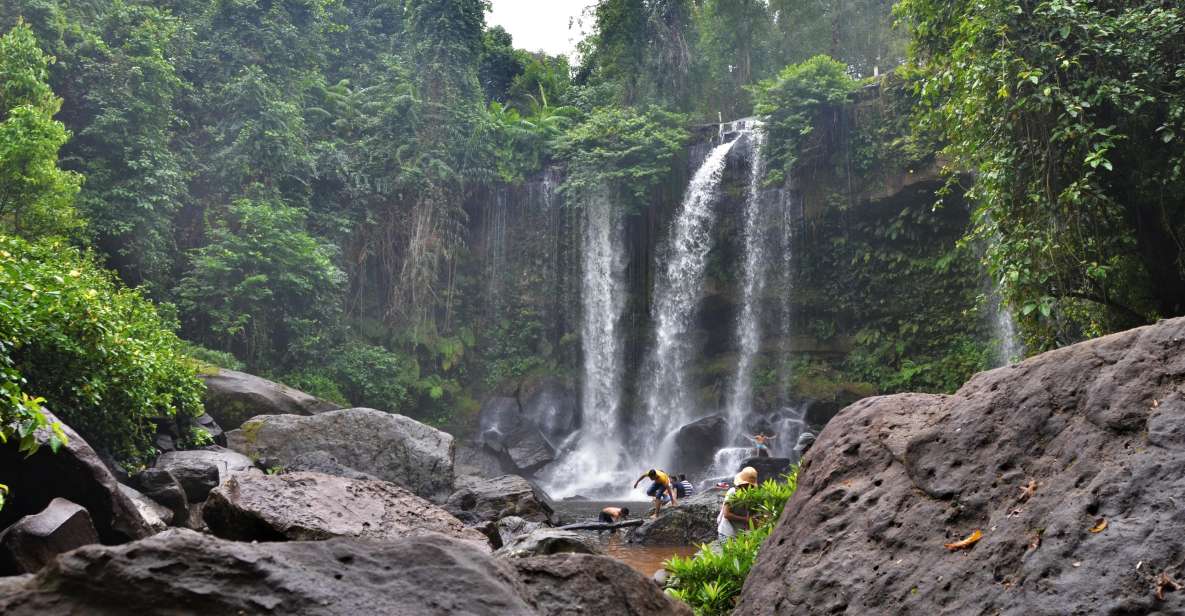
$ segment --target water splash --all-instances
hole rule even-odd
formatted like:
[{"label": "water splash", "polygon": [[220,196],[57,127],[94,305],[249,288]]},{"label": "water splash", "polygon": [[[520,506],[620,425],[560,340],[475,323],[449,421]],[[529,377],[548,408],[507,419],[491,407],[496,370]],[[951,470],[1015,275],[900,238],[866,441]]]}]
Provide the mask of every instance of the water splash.
[{"label": "water splash", "polygon": [[[655,435],[667,435],[694,417],[696,408],[687,383],[687,370],[691,357],[689,338],[692,318],[703,288],[708,253],[711,243],[711,228],[716,216],[712,206],[716,198],[728,155],[737,142],[733,140],[715,147],[694,175],[672,227],[664,265],[655,283],[653,316],[656,324],[655,345],[648,364],[649,379],[646,385],[646,406],[649,429],[643,431],[647,438],[653,439]],[[659,453],[660,460],[669,460],[669,454]]]},{"label": "water splash", "polygon": [[727,416],[732,434],[739,435],[743,428],[743,420],[753,412],[752,367],[761,344],[760,320],[761,316],[761,301],[766,285],[766,248],[765,201],[761,185],[765,170],[762,160],[766,137],[763,130],[758,129],[752,136],[752,146],[750,150],[750,175],[744,215],[744,233],[745,259],[743,268],[742,307],[736,331],[739,350],[735,376],[731,385],[727,408]]}]

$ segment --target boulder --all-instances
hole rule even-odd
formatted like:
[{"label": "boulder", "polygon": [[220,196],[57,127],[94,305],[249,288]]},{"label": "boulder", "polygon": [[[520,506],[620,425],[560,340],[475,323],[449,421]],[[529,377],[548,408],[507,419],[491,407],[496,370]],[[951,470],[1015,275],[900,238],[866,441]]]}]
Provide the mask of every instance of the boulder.
[{"label": "boulder", "polygon": [[135,505],[139,512],[153,532],[163,532],[174,520],[174,513],[168,508],[129,486],[120,483],[119,488]]},{"label": "boulder", "polygon": [[494,525],[494,531],[498,538],[497,543],[499,547],[505,546],[513,541],[517,537],[528,534],[545,526],[541,523],[527,521],[515,516],[509,516],[499,519]]},{"label": "boulder", "polygon": [[578,397],[574,389],[558,379],[551,376],[525,382],[520,389],[518,399],[522,415],[525,420],[538,427],[547,440],[557,448],[580,427],[580,418]]},{"label": "boulder", "polygon": [[717,489],[695,494],[685,499],[681,499],[677,507],[664,506],[658,518],[646,521],[643,525],[630,531],[629,542],[634,543],[658,545],[697,545],[717,540],[717,518],[725,492]]},{"label": "boulder", "polygon": [[211,437],[217,445],[224,446],[226,445],[225,433],[223,429],[210,414],[205,413],[191,420],[194,426],[206,431]]},{"label": "boulder", "polygon": [[555,449],[538,427],[524,417],[515,398],[503,397],[494,397],[483,403],[479,418],[479,441],[487,448],[501,457],[504,467],[530,475],[555,459]]},{"label": "boulder", "polygon": [[86,545],[98,543],[99,539],[88,512],[82,507],[63,498],[54,498],[44,510],[37,514],[23,517],[0,534],[0,575],[12,575],[38,571],[57,555]]},{"label": "boulder", "polygon": [[0,612],[8,616],[44,616],[48,614],[75,614],[91,616],[120,616],[128,614],[285,614],[297,616],[336,616],[348,614],[380,614],[394,616],[446,616],[456,614],[522,616],[539,616],[513,568],[495,560],[470,543],[432,534],[389,541],[343,538],[312,542],[246,543],[229,541],[183,529],[173,529],[133,544],[115,547],[89,546],[59,557],[40,573],[0,584]]},{"label": "boulder", "polygon": [[553,616],[616,615],[649,616],[691,616],[693,612],[687,605],[665,595],[660,586],[620,561],[609,557],[580,554],[558,554],[509,561],[540,613]]},{"label": "boulder", "polygon": [[771,479],[780,480],[790,469],[792,462],[789,458],[765,457],[752,457],[742,461],[735,470],[737,472],[747,467],[751,467],[758,471],[758,482],[764,482]]},{"label": "boulder", "polygon": [[[1052,351],[1015,365],[976,375],[953,396],[905,394],[864,400],[844,410],[826,427],[804,460],[798,488],[748,577],[736,613],[750,615],[797,613],[998,614],[1185,614],[1185,595],[1174,583],[1182,581],[1180,538],[1185,535],[1185,518],[1173,496],[1185,493],[1185,321],[1177,319]],[[976,543],[957,544],[978,531],[983,537]]]},{"label": "boulder", "polygon": [[315,452],[327,452],[337,466],[397,484],[424,498],[445,498],[453,491],[454,473],[454,442],[451,435],[406,417],[372,409],[356,408],[328,412],[313,416],[277,415],[252,418],[239,429],[228,433],[228,442],[231,448],[259,460],[265,466],[294,471]]},{"label": "boulder", "polygon": [[206,386],[204,401],[205,409],[223,429],[230,430],[240,427],[245,421],[255,416],[289,414],[306,416],[341,408],[339,405],[317,398],[285,385],[245,373],[223,369],[216,369],[210,373],[200,375]]},{"label": "boulder", "polygon": [[476,443],[464,442],[458,442],[456,446],[456,457],[455,472],[458,477],[463,476],[496,477],[506,474],[509,470],[504,468],[502,458],[495,452]]},{"label": "boulder", "polygon": [[205,500],[210,491],[228,479],[234,473],[245,471],[256,468],[251,459],[237,452],[216,446],[203,449],[169,452],[161,455],[154,464],[155,468],[167,471],[174,476],[183,488],[190,503],[197,503]]},{"label": "boulder", "polygon": [[567,531],[550,528],[538,528],[525,534],[514,537],[495,552],[495,556],[501,558],[523,558],[564,553],[589,554],[601,554],[602,550],[591,536],[573,531]]},{"label": "boulder", "polygon": [[212,533],[220,537],[241,541],[322,540],[334,537],[357,537],[386,540],[432,532],[443,534],[490,548],[486,537],[476,530],[467,528],[458,519],[427,501],[394,484],[381,481],[350,479],[317,473],[296,472],[279,475],[239,474],[211,493],[203,509],[203,518]]},{"label": "boulder", "polygon": [[[69,441],[55,453],[48,446],[49,434],[40,430],[37,437],[43,446],[31,457],[18,451],[15,440],[0,446],[0,483],[8,487],[10,493],[0,513],[0,528],[6,528],[22,517],[39,513],[58,497],[66,499],[86,509],[101,540],[106,543],[118,543],[150,535],[153,531],[140,514],[134,503],[119,488],[118,482],[99,456],[76,431],[62,424]],[[54,415],[45,412],[50,422],[59,421]]]},{"label": "boulder", "polygon": [[534,522],[555,522],[557,517],[548,497],[541,490],[524,478],[514,475],[504,475],[490,479],[470,476],[459,478],[456,483],[458,490],[451,495],[446,503],[445,508],[451,512],[470,512],[482,521],[494,521],[509,516],[515,516]]},{"label": "boulder", "polygon": [[711,464],[714,453],[724,445],[729,432],[727,419],[719,415],[712,415],[697,420],[683,426],[676,431],[674,438],[675,451],[673,461],[676,472],[691,475],[698,475]]},{"label": "boulder", "polygon": [[189,518],[189,501],[185,490],[172,473],[161,468],[150,468],[142,471],[132,478],[133,485],[144,495],[167,509],[171,512],[171,518],[176,521],[178,525],[184,525],[184,521]]}]

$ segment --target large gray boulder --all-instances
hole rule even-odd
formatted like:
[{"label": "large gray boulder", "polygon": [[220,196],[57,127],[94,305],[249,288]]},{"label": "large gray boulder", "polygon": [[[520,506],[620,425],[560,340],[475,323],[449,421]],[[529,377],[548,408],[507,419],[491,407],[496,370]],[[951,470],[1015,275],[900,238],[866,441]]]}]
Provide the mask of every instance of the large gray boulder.
[{"label": "large gray boulder", "polygon": [[[313,416],[277,415],[252,418],[239,429],[228,433],[228,442],[231,448],[259,461],[261,465],[287,471],[307,470],[326,472],[325,460],[331,460],[341,476],[345,469],[397,484],[422,497],[443,499],[453,492],[454,472],[454,441],[451,435],[406,417],[372,409],[356,408],[328,412]],[[316,461],[316,467],[306,468],[301,462]]]},{"label": "large gray boulder", "polygon": [[168,508],[129,486],[120,483],[119,488],[134,504],[139,512],[153,532],[164,532],[175,518],[174,512]]},{"label": "large gray boulder", "polygon": [[479,418],[479,442],[502,458],[504,467],[529,475],[555,460],[556,452],[539,427],[524,417],[519,406],[517,399],[508,397],[494,397],[483,403]]},{"label": "large gray boulder", "polygon": [[361,614],[393,616],[545,616],[585,614],[620,614],[634,616],[688,616],[689,608],[665,597],[657,586],[623,564],[605,557],[568,555],[510,560],[496,560],[471,544],[434,533],[382,542],[349,537],[313,542],[246,543],[229,541],[181,529],[174,529],[129,545],[116,547],[88,546],[58,557],[38,574],[0,579],[0,612],[7,616],[164,614],[283,614],[297,616],[339,616]]},{"label": "large gray boulder", "polygon": [[174,476],[183,488],[190,503],[197,503],[205,500],[210,491],[230,478],[232,474],[247,471],[255,468],[254,462],[245,455],[222,447],[213,446],[204,449],[168,452],[158,457],[154,464],[154,468],[165,471]]},{"label": "large gray boulder", "polygon": [[692,610],[685,604],[666,596],[658,585],[620,561],[607,557],[582,554],[557,554],[532,558],[512,559],[507,562],[514,567],[525,587],[527,595],[532,599],[540,613],[550,616],[624,615],[637,616],[692,616]]},{"label": "large gray boulder", "polygon": [[513,559],[564,553],[591,554],[602,554],[603,552],[592,537],[587,534],[550,528],[537,528],[525,534],[514,537],[493,553],[496,557]]},{"label": "large gray boulder", "polygon": [[476,544],[488,551],[489,545],[484,535],[463,525],[459,520],[442,509],[398,486],[388,482],[350,479],[317,473],[296,472],[279,475],[239,474],[212,492],[203,509],[203,518],[212,533],[223,538],[245,541],[298,540],[320,540],[336,537],[357,537],[386,540],[432,532],[443,534]]},{"label": "large gray boulder", "polygon": [[78,505],[62,498],[54,498],[44,510],[37,514],[24,517],[0,534],[0,575],[11,575],[36,572],[52,560],[54,556],[86,545],[98,543],[99,539],[88,512]]},{"label": "large gray boulder", "polygon": [[[8,487],[10,493],[0,513],[0,528],[6,528],[24,516],[38,514],[56,498],[64,498],[85,508],[89,513],[100,540],[106,543],[117,543],[151,535],[153,531],[130,498],[120,490],[117,480],[98,455],[77,432],[62,424],[69,441],[56,453],[50,450],[48,431],[38,431],[37,438],[43,445],[33,456],[27,456],[18,449],[14,438],[6,445],[0,445],[0,483]],[[52,423],[60,420],[47,411],[47,417]]]},{"label": "large gray boulder", "polygon": [[544,527],[543,523],[535,522],[529,522],[516,516],[510,516],[499,519],[494,525],[494,532],[497,536],[496,546],[501,547],[509,544],[516,538],[530,533]]},{"label": "large gray boulder", "polygon": [[494,478],[468,476],[459,478],[456,483],[457,489],[446,502],[445,508],[452,512],[466,512],[483,521],[493,521],[510,516],[516,516],[528,521],[554,523],[557,519],[549,498],[530,481],[515,475],[504,475]]},{"label": "large gray boulder", "polygon": [[[1183,579],[1180,543],[1185,527],[1180,500],[1185,484],[1185,319],[1177,319],[1049,352],[1016,365],[977,375],[953,396],[907,394],[864,400],[844,410],[827,426],[804,460],[799,486],[748,577],[736,614],[752,615],[797,613],[992,614],[1185,614],[1185,594],[1174,586]],[[983,538],[969,547],[955,544],[978,530]]]},{"label": "large gray boulder", "polygon": [[738,472],[746,467],[753,467],[758,473],[758,481],[762,483],[768,480],[782,480],[784,476],[789,472],[793,462],[789,458],[769,457],[752,457],[742,461],[734,471]]},{"label": "large gray boulder", "polygon": [[631,543],[658,545],[697,545],[717,540],[717,518],[725,492],[716,488],[680,500],[677,507],[664,506],[658,517],[647,521],[642,525],[632,530],[628,538]]},{"label": "large gray boulder", "polygon": [[175,476],[167,470],[160,468],[150,468],[144,470],[132,477],[131,482],[142,494],[164,507],[168,508],[171,513],[171,519],[176,521],[180,526],[189,516],[189,500],[185,490]]},{"label": "large gray boulder", "polygon": [[341,408],[339,405],[314,397],[285,385],[245,373],[223,369],[215,369],[201,376],[206,386],[204,401],[206,411],[222,429],[229,430],[240,427],[246,420],[256,416],[281,414],[310,415]]}]

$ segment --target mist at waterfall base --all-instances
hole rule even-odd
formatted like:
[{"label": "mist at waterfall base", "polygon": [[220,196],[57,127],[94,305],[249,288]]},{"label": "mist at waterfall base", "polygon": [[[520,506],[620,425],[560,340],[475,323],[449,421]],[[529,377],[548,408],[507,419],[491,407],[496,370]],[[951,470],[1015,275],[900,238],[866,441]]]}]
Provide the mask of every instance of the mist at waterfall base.
[{"label": "mist at waterfall base", "polygon": [[[544,485],[557,499],[577,495],[596,498],[643,499],[648,480],[633,490],[632,483],[650,467],[677,473],[674,436],[681,427],[710,414],[698,408],[688,373],[698,350],[692,344],[693,317],[702,296],[714,227],[717,223],[720,186],[733,149],[744,147],[750,175],[744,213],[744,256],[741,312],[734,326],[739,352],[725,407],[719,411],[728,420],[719,450],[702,452],[707,471],[692,479],[731,478],[740,462],[756,453],[746,435],[752,432],[752,368],[763,341],[759,325],[762,298],[770,268],[767,256],[772,242],[785,251],[786,231],[770,221],[786,224],[790,218],[778,210],[786,205],[762,188],[764,137],[758,121],[744,120],[720,126],[719,135],[695,171],[669,229],[654,282],[652,318],[654,333],[640,379],[639,416],[634,418],[627,434],[622,418],[624,345],[621,323],[626,301],[623,227],[620,210],[604,197],[590,199],[585,208],[583,241],[582,328],[583,337],[582,429],[560,445],[559,459],[541,474]],[[761,417],[765,431],[779,435],[772,443],[772,453],[789,457],[805,426],[803,409],[787,407]],[[784,340],[789,333],[775,332]]]}]

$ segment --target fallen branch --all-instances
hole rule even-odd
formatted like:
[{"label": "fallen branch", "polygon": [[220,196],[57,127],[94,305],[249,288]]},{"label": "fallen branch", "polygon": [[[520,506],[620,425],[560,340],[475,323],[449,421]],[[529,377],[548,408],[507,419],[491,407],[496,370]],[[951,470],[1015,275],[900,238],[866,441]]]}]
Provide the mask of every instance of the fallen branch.
[{"label": "fallen branch", "polygon": [[571,524],[559,527],[559,530],[594,530],[598,531],[613,530],[640,526],[645,522],[640,519],[636,519],[617,523],[600,523],[596,522]]}]

